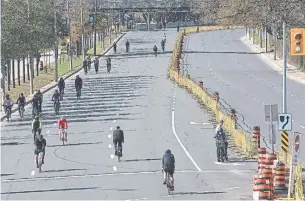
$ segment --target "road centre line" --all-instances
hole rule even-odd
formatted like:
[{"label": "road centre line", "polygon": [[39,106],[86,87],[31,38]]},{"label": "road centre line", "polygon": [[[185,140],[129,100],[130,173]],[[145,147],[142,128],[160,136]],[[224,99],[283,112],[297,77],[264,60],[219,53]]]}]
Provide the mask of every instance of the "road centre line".
[{"label": "road centre line", "polygon": [[[177,140],[184,151],[194,165],[198,171],[202,171],[195,161],[194,160],[190,154],[186,149],[184,145],[182,143],[176,132],[175,125],[175,113],[174,108],[173,106],[172,115],[172,130]],[[176,96],[176,90],[174,93],[174,96]],[[178,85],[175,85],[175,90],[177,86]]]},{"label": "road centre line", "polygon": [[[27,178],[7,179],[3,179],[2,178],[1,183],[22,182],[38,181],[47,180],[74,179],[79,178],[98,177],[112,176],[127,175],[149,174],[160,174],[163,172],[159,170],[156,171],[150,171],[130,172],[124,172],[110,173],[92,174],[72,175],[61,176],[47,177],[31,177]],[[197,170],[178,170],[174,172],[177,173],[231,173],[235,174],[234,170],[203,170],[198,172]],[[246,173],[251,173],[251,174],[255,172],[255,170],[238,170],[238,171]],[[40,174],[43,174],[43,170],[42,173]]]}]

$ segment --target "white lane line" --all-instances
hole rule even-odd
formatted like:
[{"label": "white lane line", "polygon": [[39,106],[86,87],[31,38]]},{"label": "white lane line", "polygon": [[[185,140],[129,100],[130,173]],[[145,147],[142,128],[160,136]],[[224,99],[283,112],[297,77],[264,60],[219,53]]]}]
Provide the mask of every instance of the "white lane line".
[{"label": "white lane line", "polygon": [[118,116],[119,114],[120,113],[115,114]]},{"label": "white lane line", "polygon": [[220,162],[216,162],[214,163],[218,165],[229,166],[239,166],[244,165],[246,164],[234,163],[224,163]]},{"label": "white lane line", "polygon": [[230,190],[239,189],[241,188],[239,187],[230,187],[232,188],[227,188],[226,191]]},{"label": "white lane line", "polygon": [[110,150],[112,147],[112,145],[110,144],[108,146]]},{"label": "white lane line", "polygon": [[172,116],[172,130],[177,140],[184,151],[194,165],[198,171],[202,171],[195,161],[194,160],[190,154],[186,149],[179,138],[176,132],[175,125],[175,112],[173,107]]},{"label": "white lane line", "polygon": [[305,126],[301,126],[301,128],[305,129]]},{"label": "white lane line", "polygon": [[111,138],[111,134],[109,134],[108,136],[109,140]]},{"label": "white lane line", "polygon": [[110,127],[110,130],[114,129],[112,128],[114,127]]},{"label": "white lane line", "polygon": [[[148,174],[159,174],[162,172],[158,170],[159,171],[149,171],[135,172],[131,172],[111,173],[97,174],[93,174],[69,175],[64,176],[44,177],[33,177],[35,178],[28,177],[30,178],[5,179],[1,180],[1,183],[21,182],[35,181],[44,180],[49,180],[66,179],[79,178],[98,177],[108,176],[125,175],[129,175]],[[231,170],[205,170],[203,171],[199,171],[199,173],[232,173]],[[177,173],[198,173],[198,171],[190,170],[178,170],[174,172]],[[255,172],[254,170],[239,170],[242,172],[249,173],[251,174]]]},{"label": "white lane line", "polygon": [[112,121],[115,123],[116,121],[117,120]]},{"label": "white lane line", "polygon": [[117,167],[115,166],[113,166],[113,170],[116,172],[117,171]]},{"label": "white lane line", "polygon": [[114,155],[112,153],[110,156],[111,159],[114,159]]},{"label": "white lane line", "polygon": [[31,173],[31,176],[34,176],[35,175],[35,171],[34,169]]},{"label": "white lane line", "polygon": [[210,125],[212,123],[205,123],[204,121],[204,123],[190,122],[190,124],[197,125]]},{"label": "white lane line", "polygon": [[48,133],[46,134],[50,133],[49,129],[46,133]]}]

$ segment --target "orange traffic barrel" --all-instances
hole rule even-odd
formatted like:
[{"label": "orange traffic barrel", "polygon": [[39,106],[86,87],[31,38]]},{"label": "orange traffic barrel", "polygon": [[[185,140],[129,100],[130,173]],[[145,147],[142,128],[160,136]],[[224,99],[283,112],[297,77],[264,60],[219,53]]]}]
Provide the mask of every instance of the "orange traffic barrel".
[{"label": "orange traffic barrel", "polygon": [[266,152],[266,148],[258,148],[258,154],[260,155],[264,155],[268,152]]},{"label": "orange traffic barrel", "polygon": [[286,174],[285,169],[285,164],[281,162],[279,162],[278,164],[277,162],[276,168],[274,180],[274,186],[276,190],[285,190],[287,189],[286,185],[285,172]]},{"label": "orange traffic barrel", "polygon": [[269,200],[270,198],[270,192],[268,191],[260,191],[259,194],[259,200]]},{"label": "orange traffic barrel", "polygon": [[255,147],[260,148],[260,127],[258,126],[254,126],[253,128],[252,141],[252,145]]},{"label": "orange traffic barrel", "polygon": [[268,154],[267,152],[266,157],[266,158],[264,162],[265,165],[273,165],[274,164],[274,160],[278,159],[277,158],[277,155],[275,154]]}]

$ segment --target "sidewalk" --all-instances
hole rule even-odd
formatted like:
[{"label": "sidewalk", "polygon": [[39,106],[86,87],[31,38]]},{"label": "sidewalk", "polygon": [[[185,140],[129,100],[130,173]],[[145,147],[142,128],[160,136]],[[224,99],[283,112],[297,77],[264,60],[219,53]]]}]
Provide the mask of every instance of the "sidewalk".
[{"label": "sidewalk", "polygon": [[[108,52],[112,47],[114,43],[115,42],[119,41],[125,34],[126,33],[122,33],[116,38],[114,38],[111,44],[107,45],[108,47],[107,46],[104,50],[100,50],[103,52],[101,52],[99,57]],[[40,88],[40,90],[43,94],[47,92],[57,86],[57,83],[54,81]],[[73,71],[68,73],[63,76],[61,76],[65,79],[67,79],[73,75],[77,73],[81,70],[82,70],[81,66],[78,66],[74,68]],[[32,94],[26,97],[26,105],[30,103],[30,101],[32,98]],[[18,108],[18,105],[14,104],[12,109],[12,113],[16,112]],[[2,122],[5,118],[3,109],[2,108],[1,115],[1,120]],[[13,101],[15,101],[14,99]]]},{"label": "sidewalk", "polygon": [[[273,52],[271,52],[265,53],[265,48],[260,48],[260,45],[253,44],[252,40],[247,37],[248,36],[243,36],[241,39],[242,42],[251,48],[252,51],[255,52],[260,53],[261,58],[267,63],[276,71],[282,74],[283,74],[283,59],[279,58],[277,58],[277,60],[272,59],[274,58]],[[295,66],[287,63],[287,77],[300,83],[305,84],[305,72],[303,72]]]}]

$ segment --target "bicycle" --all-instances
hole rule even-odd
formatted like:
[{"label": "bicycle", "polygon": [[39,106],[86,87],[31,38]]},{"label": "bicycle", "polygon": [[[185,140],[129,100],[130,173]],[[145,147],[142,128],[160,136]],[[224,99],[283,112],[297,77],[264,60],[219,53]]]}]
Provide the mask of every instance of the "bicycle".
[{"label": "bicycle", "polygon": [[62,127],[60,131],[61,132],[60,135],[60,140],[61,140],[64,147],[65,143],[64,145],[65,142],[65,139],[67,139],[67,136],[66,129]]},{"label": "bicycle", "polygon": [[43,164],[42,163],[42,153],[43,155],[42,150],[39,150],[38,159],[38,163],[39,173],[43,172],[41,170]]},{"label": "bicycle", "polygon": [[[7,120],[8,122],[11,118],[11,113],[10,108],[11,106],[12,108],[13,104],[9,107],[7,106],[5,106],[5,112]],[[4,106],[4,105],[3,104],[3,106]]]},{"label": "bicycle", "polygon": [[228,158],[225,153],[224,148],[225,150],[225,145],[223,142],[222,145],[219,139],[218,141],[219,145],[220,146],[216,148],[220,150],[218,150],[219,152],[219,156],[217,160],[219,162],[224,162],[226,160],[227,162]]},{"label": "bicycle", "polygon": [[81,88],[78,86],[76,90],[76,95],[77,99],[79,99],[81,95]]},{"label": "bicycle", "polygon": [[55,100],[55,107],[54,108],[56,116],[57,115],[59,114],[60,103],[59,100]]},{"label": "bicycle", "polygon": [[165,179],[167,190],[168,188],[168,195],[170,195],[170,191],[171,192],[173,187],[171,183],[169,173],[166,173],[166,179]]},{"label": "bicycle", "polygon": [[24,116],[24,106],[22,103],[19,108],[19,112],[21,120]]},{"label": "bicycle", "polygon": [[111,64],[107,64],[107,72],[110,73],[111,69]]},{"label": "bicycle", "polygon": [[118,150],[117,154],[118,158],[118,162],[121,162],[122,152],[122,146],[118,146]]},{"label": "bicycle", "polygon": [[63,100],[64,90],[65,89],[61,89],[59,90],[60,92],[60,100],[62,101]]}]

